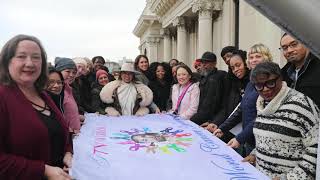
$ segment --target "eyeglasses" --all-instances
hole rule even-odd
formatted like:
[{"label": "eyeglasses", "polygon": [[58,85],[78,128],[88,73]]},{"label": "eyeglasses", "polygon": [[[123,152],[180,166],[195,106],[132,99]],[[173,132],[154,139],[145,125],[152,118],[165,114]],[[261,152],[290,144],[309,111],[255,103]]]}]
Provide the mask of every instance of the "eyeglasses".
[{"label": "eyeglasses", "polygon": [[276,87],[276,81],[278,80],[279,76],[277,78],[266,81],[263,83],[254,83],[254,85],[257,91],[261,91],[265,88],[264,87],[270,88],[268,89],[272,89]]},{"label": "eyeglasses", "polygon": [[48,82],[48,86],[54,86],[56,84],[59,86],[63,86],[64,82],[63,82],[59,80],[55,81],[57,80],[49,80]]},{"label": "eyeglasses", "polygon": [[297,41],[293,41],[288,45],[284,45],[278,49],[284,52],[287,52],[289,47],[293,49],[297,48],[299,44],[299,42]]}]

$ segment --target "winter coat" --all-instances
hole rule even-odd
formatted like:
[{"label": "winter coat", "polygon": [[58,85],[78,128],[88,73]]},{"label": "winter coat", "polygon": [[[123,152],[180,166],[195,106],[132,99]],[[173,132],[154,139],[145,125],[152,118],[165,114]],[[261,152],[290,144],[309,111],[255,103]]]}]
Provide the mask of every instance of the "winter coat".
[{"label": "winter coat", "polygon": [[255,145],[255,140],[253,134],[253,126],[257,113],[256,106],[256,102],[258,97],[258,93],[255,88],[253,84],[249,81],[245,90],[245,93],[241,101],[241,105],[239,107],[230,117],[219,126],[219,130],[220,129],[225,133],[234,127],[239,123],[242,121],[242,126],[243,130],[235,137],[237,141],[241,144],[247,143],[253,146]]},{"label": "winter coat", "polygon": [[73,91],[72,92],[76,102],[77,102],[78,107],[79,111],[80,114],[84,114],[84,112],[94,113],[94,109],[91,106],[91,99],[90,94],[91,90],[90,83],[86,77],[85,76],[81,76],[77,78],[76,79],[71,85]]},{"label": "winter coat", "polygon": [[143,84],[148,86],[150,82],[151,77],[151,73],[148,69],[146,72],[142,72],[138,71],[139,72],[135,74],[135,78],[139,81],[143,83]]},{"label": "winter coat", "polygon": [[65,120],[66,120],[69,127],[70,128],[74,130],[80,130],[80,120],[79,111],[75,100],[72,93],[72,87],[67,84],[65,86],[64,93],[63,106],[64,110],[64,114]]},{"label": "winter coat", "polygon": [[[122,82],[121,80],[116,80],[109,83],[103,87],[100,93],[100,97],[103,102],[109,104],[106,106],[108,106],[105,110],[105,112],[109,115],[113,116],[117,116],[121,115],[122,110],[119,101],[125,101],[118,98],[118,96],[117,91],[120,86]],[[134,83],[134,85],[137,91],[137,97],[134,108],[133,109],[133,114],[136,115],[145,115],[149,113],[149,109],[146,107],[149,106],[152,102],[153,98],[153,94],[151,90],[147,86],[143,84],[138,82],[139,83]]]},{"label": "winter coat", "polygon": [[245,75],[242,79],[238,79],[233,73],[229,71],[227,75],[225,76],[224,81],[224,90],[223,107],[215,116],[212,120],[211,122],[217,122],[221,124],[222,123],[227,119],[241,101],[242,100],[242,96],[248,83],[250,80],[250,72],[248,68]]},{"label": "winter coat", "polygon": [[167,105],[168,100],[170,95],[170,87],[171,89],[170,83],[166,82],[164,82],[164,84],[161,83],[157,80],[153,81],[150,81],[149,84],[149,88],[152,90],[153,94],[153,101],[158,107],[161,111],[166,111]]},{"label": "winter coat", "polygon": [[199,106],[196,114],[192,116],[190,120],[199,125],[208,121],[214,118],[214,115],[219,112],[219,111],[222,106],[221,106],[223,98],[223,78],[225,77],[226,73],[225,71],[222,71],[215,69],[211,71],[210,70],[209,74],[201,79],[199,84],[200,92]]},{"label": "winter coat", "polygon": [[294,81],[295,79],[295,68],[292,63],[287,63],[282,69],[282,73],[283,79],[287,82],[288,86],[306,95],[312,99],[317,105],[319,108],[320,106],[320,81],[316,79],[318,78],[316,77],[320,77],[320,60],[315,56],[311,53],[309,53],[303,66],[300,70],[298,74],[298,78],[296,82]]},{"label": "winter coat", "polygon": [[[197,111],[199,104],[200,91],[199,87],[199,83],[193,83],[188,89],[181,102],[180,105],[178,112],[178,115],[185,119],[189,120]],[[173,104],[172,111],[175,111],[179,97],[183,90],[182,90],[180,85],[179,84],[175,84],[172,88],[172,100]]]},{"label": "winter coat", "polygon": [[311,180],[315,178],[316,172],[316,164],[318,141],[319,118],[320,114],[318,109],[313,101],[303,94],[293,89],[287,87],[286,83],[284,81],[281,89],[275,97],[265,106],[264,100],[260,95],[257,100],[257,117],[255,122],[253,131],[256,139],[256,149],[251,153],[255,154],[257,161],[256,160],[257,169],[267,175],[271,178],[278,177],[281,179],[296,180]]},{"label": "winter coat", "polygon": [[104,86],[97,84],[95,86],[94,84],[94,88],[91,91],[91,106],[95,112],[98,112],[100,114],[106,114],[105,109],[108,106],[105,103],[104,104],[100,98],[100,93],[102,89]]}]

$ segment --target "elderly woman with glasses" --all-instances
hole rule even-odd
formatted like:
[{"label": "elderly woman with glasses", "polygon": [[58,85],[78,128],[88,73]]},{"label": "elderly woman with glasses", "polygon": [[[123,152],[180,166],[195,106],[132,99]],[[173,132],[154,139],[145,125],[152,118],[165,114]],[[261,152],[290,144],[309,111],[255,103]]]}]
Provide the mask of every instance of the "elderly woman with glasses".
[{"label": "elderly woman with glasses", "polygon": [[269,62],[265,62],[258,65],[252,70],[250,79],[259,94],[257,101],[257,116],[253,130],[256,141],[256,147],[249,156],[243,160],[251,162],[256,161],[256,165],[258,169],[273,179],[290,179],[309,180],[315,178],[316,168],[316,163],[319,121],[319,110],[313,101],[305,95],[295,90],[288,87],[286,83],[282,80],[280,67],[275,63]]}]

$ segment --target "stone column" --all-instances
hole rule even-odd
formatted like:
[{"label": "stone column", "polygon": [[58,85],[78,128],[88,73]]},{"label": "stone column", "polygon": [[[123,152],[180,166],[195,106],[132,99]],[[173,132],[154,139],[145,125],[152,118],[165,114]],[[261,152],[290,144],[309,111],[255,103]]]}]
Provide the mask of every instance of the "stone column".
[{"label": "stone column", "polygon": [[212,52],[212,47],[213,43],[212,39],[213,33],[213,13],[217,14],[216,12],[222,10],[222,0],[194,0],[192,6],[192,10],[194,13],[198,12],[198,57],[200,57],[205,51],[209,51]]},{"label": "stone column", "polygon": [[179,61],[186,62],[187,60],[187,31],[185,25],[185,21],[183,17],[178,17],[173,21],[173,25],[177,27],[177,58]]},{"label": "stone column", "polygon": [[160,42],[160,38],[158,37],[150,37],[147,39],[148,51],[148,55],[147,55],[150,62],[150,63],[153,62],[158,61],[158,47]]},{"label": "stone column", "polygon": [[212,28],[212,11],[210,10],[201,10],[199,11],[198,28],[198,36],[199,40],[198,51],[200,57],[204,52],[208,51],[212,52],[212,33],[213,35]]},{"label": "stone column", "polygon": [[171,36],[169,30],[167,29],[162,29],[161,32],[161,34],[164,38],[164,58],[163,60],[167,62],[168,61],[172,58],[172,49],[171,44],[172,44],[171,40]]},{"label": "stone column", "polygon": [[140,54],[143,54],[142,45],[141,43],[138,47]]}]

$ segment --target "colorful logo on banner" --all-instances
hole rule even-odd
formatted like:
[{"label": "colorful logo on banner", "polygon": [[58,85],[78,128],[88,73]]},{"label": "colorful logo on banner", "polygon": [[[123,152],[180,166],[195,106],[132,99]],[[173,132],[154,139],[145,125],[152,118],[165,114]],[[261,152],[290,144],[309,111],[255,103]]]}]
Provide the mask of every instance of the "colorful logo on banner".
[{"label": "colorful logo on banner", "polygon": [[120,133],[113,133],[113,137],[109,138],[114,139],[123,140],[117,144],[125,145],[129,145],[129,151],[137,151],[142,150],[147,153],[151,153],[156,154],[154,153],[161,152],[167,154],[171,154],[174,152],[180,153],[185,152],[188,147],[192,145],[192,133],[186,133],[182,130],[174,130],[171,126],[165,129],[158,132],[153,132],[148,128],[143,128],[142,130],[134,128],[129,130],[130,131],[124,130],[120,130]]}]

